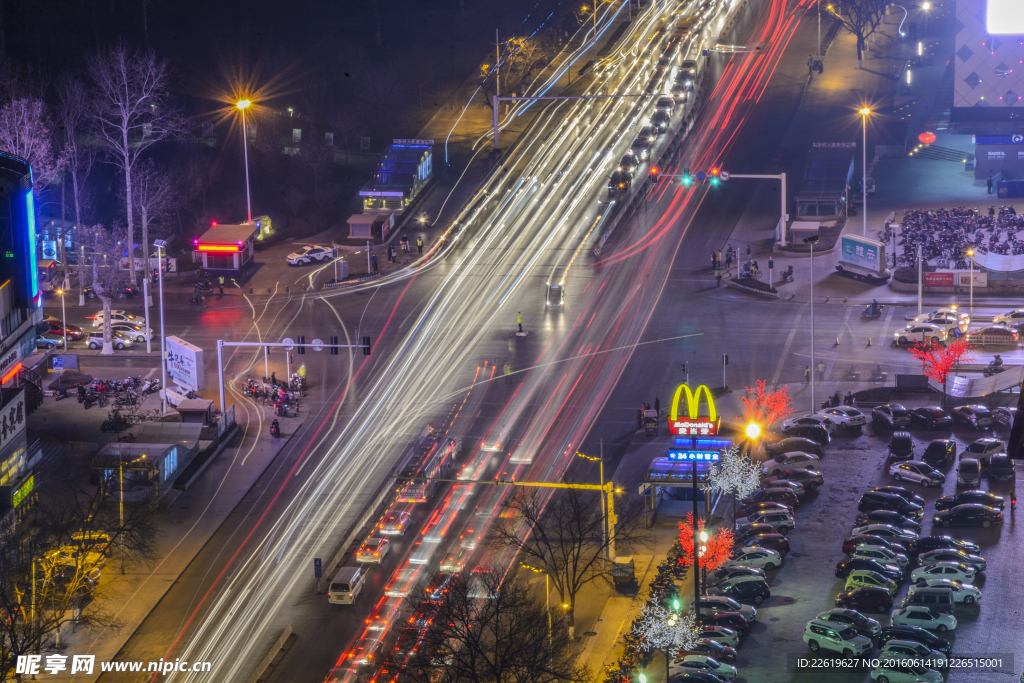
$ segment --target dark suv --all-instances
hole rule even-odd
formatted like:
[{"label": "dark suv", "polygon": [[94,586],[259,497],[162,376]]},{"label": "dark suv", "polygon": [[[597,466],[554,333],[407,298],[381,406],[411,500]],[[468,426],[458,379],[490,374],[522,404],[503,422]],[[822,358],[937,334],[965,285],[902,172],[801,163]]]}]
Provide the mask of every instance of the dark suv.
[{"label": "dark suv", "polygon": [[783,435],[787,437],[802,437],[814,441],[822,446],[830,444],[831,437],[827,429],[821,426],[811,425],[791,425],[783,430]]},{"label": "dark suv", "polygon": [[924,515],[922,506],[912,503],[893,493],[871,491],[863,494],[858,506],[858,512],[869,512],[875,510],[893,510],[913,519],[919,519]]},{"label": "dark suv", "polygon": [[950,439],[935,439],[929,443],[921,457],[922,461],[936,467],[946,467],[950,465],[955,461],[957,452],[955,440]]},{"label": "dark suv", "polygon": [[913,440],[909,432],[903,431],[898,431],[893,434],[890,442],[888,452],[888,457],[890,461],[896,461],[909,460],[913,459],[914,447]]},{"label": "dark suv", "polygon": [[990,466],[988,473],[989,478],[999,481],[1011,481],[1015,480],[1015,470],[1014,461],[1008,458],[1008,456],[1002,454],[991,457]]}]

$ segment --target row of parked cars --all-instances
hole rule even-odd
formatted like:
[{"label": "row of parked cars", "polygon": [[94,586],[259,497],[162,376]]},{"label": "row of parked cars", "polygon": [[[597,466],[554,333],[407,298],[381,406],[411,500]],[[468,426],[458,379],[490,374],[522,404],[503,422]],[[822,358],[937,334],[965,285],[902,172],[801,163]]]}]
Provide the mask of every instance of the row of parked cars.
[{"label": "row of parked cars", "polygon": [[919,342],[940,344],[950,340],[958,335],[972,346],[1016,346],[1019,340],[1019,334],[1024,327],[1024,309],[1016,309],[994,317],[991,323],[983,323],[972,321],[969,315],[954,306],[919,314],[903,328],[894,332],[894,344],[903,345]]}]

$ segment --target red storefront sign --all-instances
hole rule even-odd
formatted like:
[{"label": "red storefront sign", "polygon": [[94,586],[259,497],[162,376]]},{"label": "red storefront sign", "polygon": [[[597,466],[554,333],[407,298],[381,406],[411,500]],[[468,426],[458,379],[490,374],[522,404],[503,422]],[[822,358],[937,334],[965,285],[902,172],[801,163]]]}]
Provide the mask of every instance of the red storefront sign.
[{"label": "red storefront sign", "polygon": [[931,273],[924,273],[924,286],[951,287],[955,286],[955,273],[951,272],[935,272]]}]

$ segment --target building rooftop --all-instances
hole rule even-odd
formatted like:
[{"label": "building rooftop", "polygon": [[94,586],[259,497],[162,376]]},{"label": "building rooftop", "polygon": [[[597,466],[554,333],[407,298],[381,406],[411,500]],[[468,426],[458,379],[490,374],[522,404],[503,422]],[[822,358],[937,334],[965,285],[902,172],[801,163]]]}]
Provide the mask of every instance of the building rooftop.
[{"label": "building rooftop", "polygon": [[260,228],[256,225],[240,224],[219,224],[213,226],[200,236],[198,239],[194,240],[194,244],[242,244],[259,233]]}]

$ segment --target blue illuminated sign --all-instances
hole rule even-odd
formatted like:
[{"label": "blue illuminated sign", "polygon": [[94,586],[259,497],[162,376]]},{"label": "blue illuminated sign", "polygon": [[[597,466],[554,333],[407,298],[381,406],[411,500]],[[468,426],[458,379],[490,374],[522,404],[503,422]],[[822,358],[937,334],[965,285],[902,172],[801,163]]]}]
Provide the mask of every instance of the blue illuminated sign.
[{"label": "blue illuminated sign", "polygon": [[673,461],[700,462],[719,462],[720,458],[720,452],[716,450],[668,450],[668,460]]},{"label": "blue illuminated sign", "polygon": [[713,450],[727,450],[733,446],[731,439],[708,437],[678,437],[674,439],[674,447],[682,449]]},{"label": "blue illuminated sign", "polygon": [[[28,256],[30,293],[32,301],[36,301],[39,294],[39,288],[37,260],[36,227],[34,207],[34,199],[32,189],[26,193],[26,206],[28,233],[26,237],[29,252]],[[39,307],[43,307],[41,297],[38,303]]]}]

